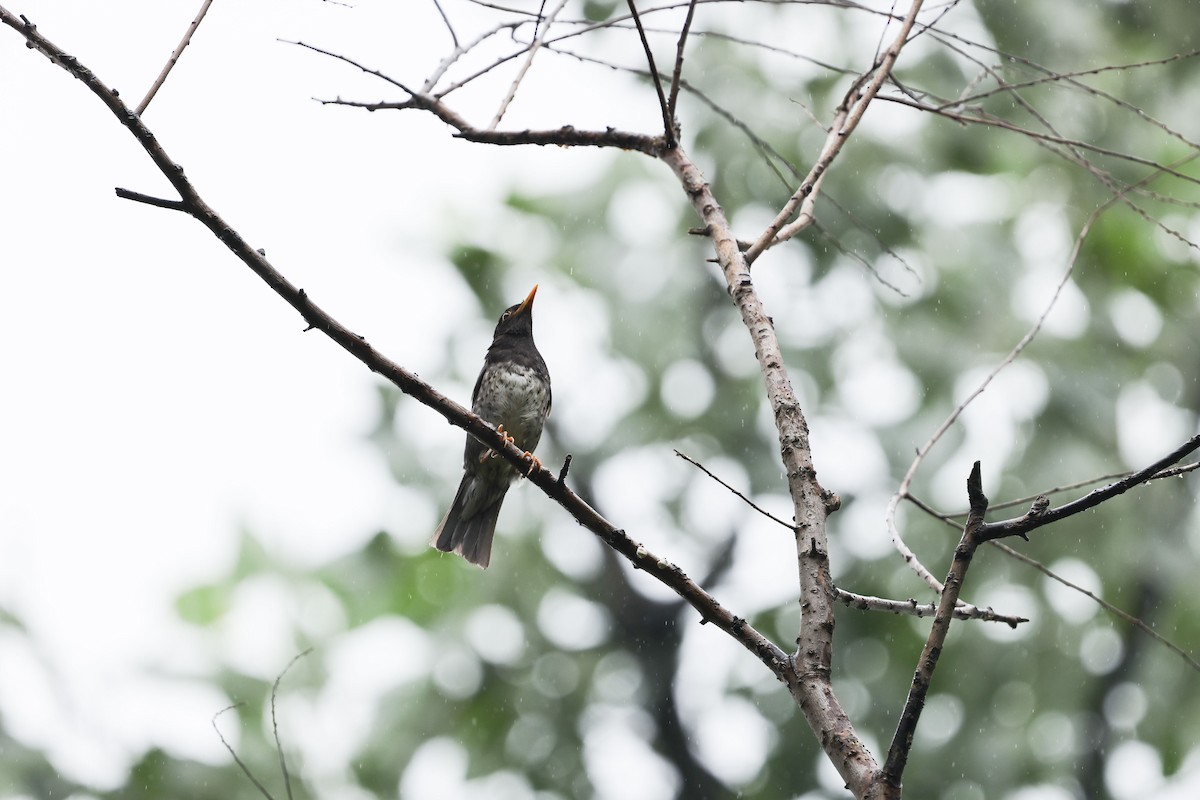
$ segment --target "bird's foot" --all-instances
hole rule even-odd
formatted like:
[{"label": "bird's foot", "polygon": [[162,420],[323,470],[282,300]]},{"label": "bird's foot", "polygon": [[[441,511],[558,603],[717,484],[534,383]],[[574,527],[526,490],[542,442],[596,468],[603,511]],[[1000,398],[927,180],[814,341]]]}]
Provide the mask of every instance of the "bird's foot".
[{"label": "bird's foot", "polygon": [[507,444],[515,442],[515,439],[505,431],[503,423],[497,426],[497,432],[501,434],[504,438],[506,443]]},{"label": "bird's foot", "polygon": [[529,459],[530,463],[529,469],[525,472],[525,477],[528,478],[536,469],[540,469],[542,465],[539,459],[530,452],[527,451],[522,454],[525,458]]},{"label": "bird's foot", "polygon": [[[504,425],[500,423],[497,427],[497,432],[503,436],[506,444],[515,442],[515,439],[504,430]],[[479,459],[480,463],[484,463],[487,459],[495,457],[498,453],[493,449],[489,448],[482,453]]]}]

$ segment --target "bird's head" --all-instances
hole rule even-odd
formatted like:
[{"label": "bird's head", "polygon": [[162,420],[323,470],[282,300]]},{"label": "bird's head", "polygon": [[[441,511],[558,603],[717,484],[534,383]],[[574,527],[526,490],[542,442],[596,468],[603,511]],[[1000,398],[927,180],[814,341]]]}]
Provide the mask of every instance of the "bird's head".
[{"label": "bird's head", "polygon": [[495,340],[508,336],[532,336],[532,311],[534,299],[538,288],[536,284],[523,301],[510,307],[503,312],[497,324],[494,335]]}]

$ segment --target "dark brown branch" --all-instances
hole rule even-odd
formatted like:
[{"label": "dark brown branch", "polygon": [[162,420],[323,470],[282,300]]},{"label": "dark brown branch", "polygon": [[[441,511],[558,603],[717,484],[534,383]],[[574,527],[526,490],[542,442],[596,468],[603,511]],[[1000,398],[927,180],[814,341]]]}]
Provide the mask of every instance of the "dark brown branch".
[{"label": "dark brown branch", "polygon": [[160,198],[117,187],[114,193],[121,198],[157,207],[188,213],[188,208],[184,201]]},{"label": "dark brown branch", "polygon": [[1200,448],[1200,434],[1193,437],[1170,453],[1147,467],[1107,486],[1096,489],[1083,497],[1056,508],[1049,508],[1038,514],[1029,513],[1019,518],[985,524],[980,532],[983,542],[1010,536],[1022,536],[1035,529],[1092,508],[1145,482]]},{"label": "dark brown branch", "polygon": [[664,138],[622,131],[611,128],[601,131],[580,131],[569,125],[555,130],[500,131],[478,128],[447,106],[441,98],[414,90],[377,70],[368,67],[348,57],[299,41],[284,41],[349,64],[368,74],[378,77],[408,94],[410,98],[400,101],[361,102],[340,99],[318,100],[323,104],[362,108],[369,111],[419,109],[432,113],[457,131],[455,137],[474,142],[505,146],[517,145],[611,147],[640,152],[655,156],[666,146]]},{"label": "dark brown branch", "polygon": [[657,95],[663,119],[664,131],[664,140],[668,148],[672,148],[676,145],[675,126],[668,103],[663,91],[661,79],[657,70],[653,55],[634,0],[626,0],[637,29],[647,60],[651,76],[651,81],[655,88]]},{"label": "dark brown branch", "polygon": [[[0,7],[0,21],[22,34],[31,48],[36,49],[84,83],[134,136],[181,197],[182,209],[202,223],[232,252],[299,313],[310,327],[321,331],[374,372],[396,385],[400,390],[443,416],[448,422],[467,431],[523,472],[530,467],[525,454],[482,418],[448,398],[409,371],[377,352],[365,339],[343,326],[279,273],[264,257],[208,206],[140,118],[88,69],[36,31],[36,27]],[[666,585],[698,611],[703,621],[722,629],[758,657],[780,679],[786,681],[792,675],[788,655],[741,618],[732,614],[684,573],[679,567],[656,555],[618,529],[547,470],[536,466],[528,479],[566,509],[574,518],[635,565]]]},{"label": "dark brown branch", "polygon": [[903,711],[894,734],[882,772],[883,780],[898,791],[911,748],[914,734],[954,613],[954,609],[974,554],[980,543],[988,501],[982,490],[981,469],[980,462],[975,461],[967,482],[970,511],[960,542],[955,551],[950,569],[945,581],[932,626],[918,662]]},{"label": "dark brown branch", "polygon": [[408,100],[371,103],[338,99],[317,101],[327,105],[338,105],[364,109],[369,111],[419,109],[427,110],[456,129],[455,137],[472,142],[504,146],[527,145],[573,147],[610,147],[656,155],[666,146],[662,137],[651,136],[609,128],[603,131],[587,131],[568,126],[553,130],[494,131],[475,127],[439,100],[431,96],[418,94]]}]

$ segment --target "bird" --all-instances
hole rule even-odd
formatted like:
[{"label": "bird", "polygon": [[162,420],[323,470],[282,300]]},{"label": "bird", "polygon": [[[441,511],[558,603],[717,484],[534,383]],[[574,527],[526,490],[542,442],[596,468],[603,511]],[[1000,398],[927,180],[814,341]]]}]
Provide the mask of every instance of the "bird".
[{"label": "bird", "polygon": [[[548,368],[533,339],[533,302],[538,289],[536,284],[524,300],[506,309],[498,320],[492,341],[472,393],[472,412],[497,428],[530,458],[530,471],[539,463],[532,453],[540,440],[544,424],[552,405],[551,383]],[[456,553],[481,568],[487,568],[500,507],[511,484],[518,476],[517,470],[474,436],[467,435],[464,455],[464,474],[450,508],[429,543],[440,551]]]}]

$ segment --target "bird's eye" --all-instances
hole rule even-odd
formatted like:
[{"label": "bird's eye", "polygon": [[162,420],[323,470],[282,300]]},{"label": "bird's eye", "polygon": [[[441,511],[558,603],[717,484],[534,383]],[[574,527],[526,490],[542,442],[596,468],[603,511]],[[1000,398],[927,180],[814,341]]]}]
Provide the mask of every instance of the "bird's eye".
[{"label": "bird's eye", "polygon": [[506,320],[510,318],[512,312],[507,310],[503,313],[501,320],[502,318],[502,321]]}]

